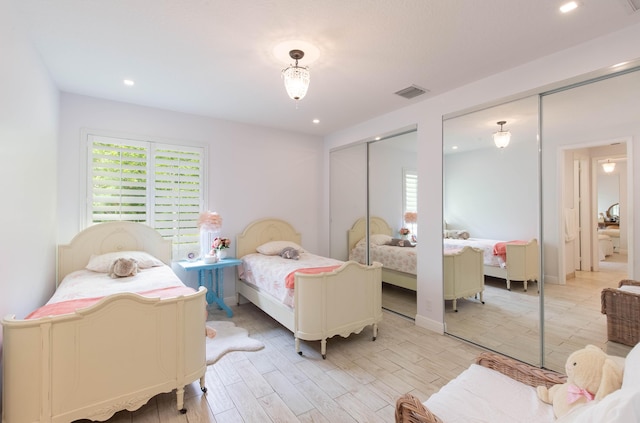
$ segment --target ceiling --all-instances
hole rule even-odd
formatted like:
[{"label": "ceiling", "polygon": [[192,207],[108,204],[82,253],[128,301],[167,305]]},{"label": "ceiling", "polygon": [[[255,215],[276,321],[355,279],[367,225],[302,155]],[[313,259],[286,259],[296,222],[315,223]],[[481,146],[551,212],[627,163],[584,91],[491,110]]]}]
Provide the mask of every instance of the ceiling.
[{"label": "ceiling", "polygon": [[[548,0],[178,0],[11,0],[19,25],[25,28],[60,91],[321,136],[403,107],[504,70],[640,22],[640,12],[634,12],[628,0],[580,0],[578,9],[563,15],[557,10],[564,0]],[[310,67],[311,83],[307,96],[297,103],[287,97],[279,72],[291,62],[281,46],[302,46],[308,53],[299,64]],[[414,84],[430,92],[409,100],[393,94]],[[136,81],[132,88],[122,84],[125,77]]]}]

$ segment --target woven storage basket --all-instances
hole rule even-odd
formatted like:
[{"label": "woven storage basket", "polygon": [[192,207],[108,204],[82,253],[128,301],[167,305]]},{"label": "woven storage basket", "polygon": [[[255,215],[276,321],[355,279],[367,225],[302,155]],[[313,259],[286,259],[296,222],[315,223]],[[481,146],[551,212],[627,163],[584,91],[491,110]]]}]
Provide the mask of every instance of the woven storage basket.
[{"label": "woven storage basket", "polygon": [[[635,346],[640,340],[640,294],[631,293],[612,288],[604,288],[601,294],[601,312],[607,316],[607,332],[608,340],[631,346]],[[623,280],[619,282],[619,287],[626,285],[640,286],[640,281],[628,280]]]}]

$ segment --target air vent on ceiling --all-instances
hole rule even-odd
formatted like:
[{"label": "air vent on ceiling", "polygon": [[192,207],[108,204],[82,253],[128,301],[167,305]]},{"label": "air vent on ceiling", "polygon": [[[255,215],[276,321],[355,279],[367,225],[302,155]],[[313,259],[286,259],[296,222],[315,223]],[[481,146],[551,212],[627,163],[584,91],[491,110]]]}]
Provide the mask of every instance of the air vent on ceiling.
[{"label": "air vent on ceiling", "polygon": [[640,0],[627,0],[628,5],[632,12],[638,12],[639,9],[640,11]]},{"label": "air vent on ceiling", "polygon": [[415,85],[411,85],[411,86],[396,92],[394,93],[396,94],[407,99],[411,99],[426,93],[429,91],[425,89]]}]

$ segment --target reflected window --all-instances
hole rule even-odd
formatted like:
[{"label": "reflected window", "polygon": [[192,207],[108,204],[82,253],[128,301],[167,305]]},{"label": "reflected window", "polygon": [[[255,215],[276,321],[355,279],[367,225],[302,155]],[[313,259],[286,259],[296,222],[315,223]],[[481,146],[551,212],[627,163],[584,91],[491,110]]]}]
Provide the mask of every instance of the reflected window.
[{"label": "reflected window", "polygon": [[414,241],[416,240],[417,226],[417,204],[418,180],[417,171],[414,169],[403,169],[403,223],[410,231],[411,236]]}]

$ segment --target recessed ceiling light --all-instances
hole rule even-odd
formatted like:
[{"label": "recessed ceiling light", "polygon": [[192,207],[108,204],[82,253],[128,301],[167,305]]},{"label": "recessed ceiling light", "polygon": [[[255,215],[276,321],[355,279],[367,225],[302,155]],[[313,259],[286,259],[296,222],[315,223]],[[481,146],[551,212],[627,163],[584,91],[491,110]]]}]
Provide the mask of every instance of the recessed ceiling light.
[{"label": "recessed ceiling light", "polygon": [[315,124],[319,124],[320,122],[320,120],[318,119],[313,119],[312,123],[313,122]]},{"label": "recessed ceiling light", "polygon": [[376,142],[377,141],[381,139],[381,138],[382,137],[378,136],[376,137],[375,138]]},{"label": "recessed ceiling light", "polygon": [[132,80],[128,79],[124,79],[123,81],[124,85],[128,86],[132,86],[136,83]]},{"label": "recessed ceiling light", "polygon": [[571,1],[569,2],[564,4],[560,7],[560,11],[563,13],[567,13],[577,8],[579,6],[578,5],[575,1]]},{"label": "recessed ceiling light", "polygon": [[613,65],[612,68],[617,68],[625,65],[629,63],[628,61],[624,62],[623,62]]},{"label": "recessed ceiling light", "polygon": [[452,146],[453,151],[454,150],[457,150],[458,148],[458,146]]}]

